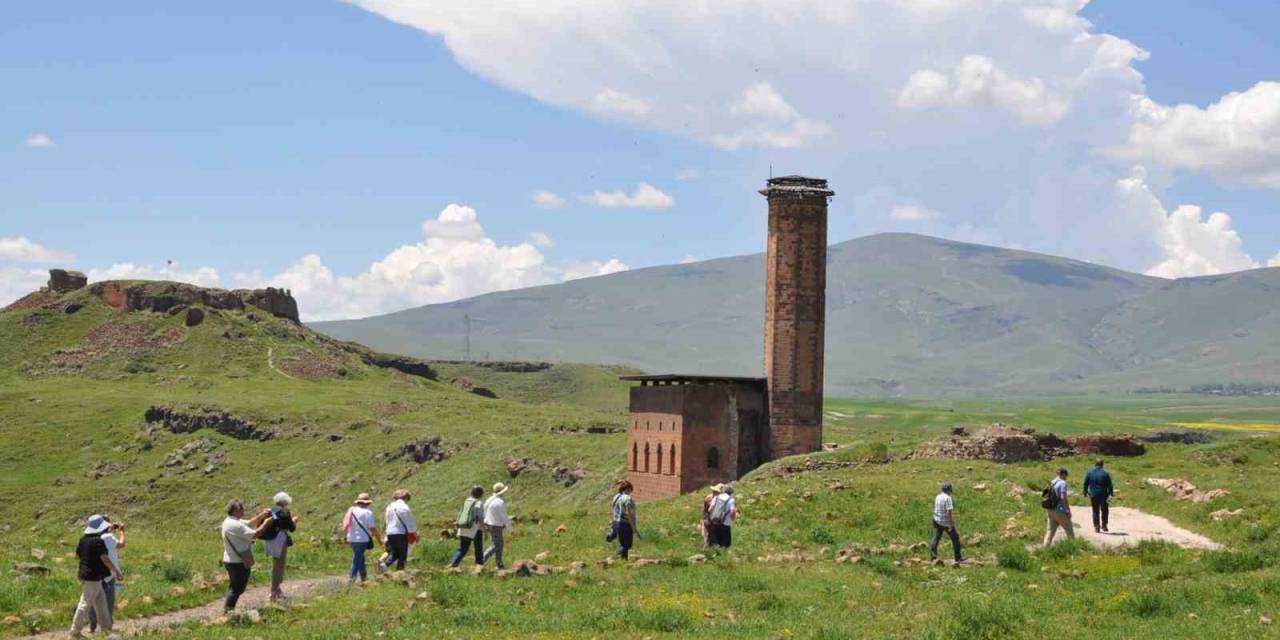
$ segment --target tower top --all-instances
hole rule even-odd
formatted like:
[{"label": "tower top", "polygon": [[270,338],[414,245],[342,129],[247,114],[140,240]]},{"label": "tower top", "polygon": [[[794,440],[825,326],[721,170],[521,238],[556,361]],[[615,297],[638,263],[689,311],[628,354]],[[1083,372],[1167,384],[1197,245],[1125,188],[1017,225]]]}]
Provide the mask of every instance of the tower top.
[{"label": "tower top", "polygon": [[767,197],[778,195],[805,197],[811,196],[828,197],[835,195],[829,187],[826,179],[795,175],[771,178],[767,180],[766,187],[758,192]]}]

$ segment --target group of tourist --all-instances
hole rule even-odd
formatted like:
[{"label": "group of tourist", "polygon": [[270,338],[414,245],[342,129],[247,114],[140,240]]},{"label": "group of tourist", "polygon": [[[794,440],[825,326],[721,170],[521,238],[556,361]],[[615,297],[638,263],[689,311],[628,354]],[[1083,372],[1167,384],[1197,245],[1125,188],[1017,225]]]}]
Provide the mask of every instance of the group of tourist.
[{"label": "group of tourist", "polygon": [[[1070,540],[1075,538],[1072,515],[1068,499],[1069,485],[1067,479],[1070,473],[1065,467],[1059,469],[1057,474],[1043,491],[1041,505],[1046,514],[1046,530],[1042,546],[1050,546],[1060,528]],[[1087,473],[1081,490],[1090,500],[1093,527],[1096,533],[1109,532],[1109,503],[1114,497],[1114,485],[1103,459],[1097,459],[1094,468]],[[939,494],[935,497],[932,516],[933,533],[930,548],[931,560],[937,562],[939,543],[944,532],[951,540],[956,564],[966,560],[961,551],[961,543],[955,521],[953,491],[953,484],[943,483]]]}]

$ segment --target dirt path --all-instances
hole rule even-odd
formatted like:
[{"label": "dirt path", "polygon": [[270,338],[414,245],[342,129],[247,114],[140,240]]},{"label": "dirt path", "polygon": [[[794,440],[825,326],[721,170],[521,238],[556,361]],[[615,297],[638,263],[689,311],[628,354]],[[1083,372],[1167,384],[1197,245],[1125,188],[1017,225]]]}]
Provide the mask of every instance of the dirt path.
[{"label": "dirt path", "polygon": [[[219,599],[202,606],[174,611],[150,617],[119,620],[115,626],[114,632],[122,635],[129,636],[179,625],[196,620],[211,620],[220,617],[223,612],[223,600]],[[284,584],[285,593],[295,601],[320,593],[331,592],[345,585],[345,579],[338,577],[323,577],[299,580],[287,580]],[[237,609],[242,612],[263,607],[269,603],[269,586],[249,588],[240,598]],[[50,640],[66,638],[68,634],[67,628],[25,637],[36,640]]]},{"label": "dirt path", "polygon": [[267,359],[267,364],[270,369],[289,379],[297,379],[289,374],[275,367],[273,359],[273,348],[268,346]]},{"label": "dirt path", "polygon": [[[1127,545],[1135,545],[1144,540],[1166,541],[1187,548],[1210,550],[1222,549],[1221,545],[1203,536],[1179,527],[1164,518],[1129,507],[1111,507],[1109,517],[1109,532],[1095,533],[1092,524],[1091,508],[1072,506],[1072,516],[1075,533],[1096,546],[1106,548]],[[1054,541],[1064,538],[1060,533]]]}]

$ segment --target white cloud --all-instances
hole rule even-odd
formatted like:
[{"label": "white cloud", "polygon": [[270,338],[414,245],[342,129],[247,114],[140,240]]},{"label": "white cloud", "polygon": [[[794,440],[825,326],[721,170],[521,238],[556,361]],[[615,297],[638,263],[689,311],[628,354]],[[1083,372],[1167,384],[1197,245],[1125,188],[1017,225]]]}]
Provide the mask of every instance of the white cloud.
[{"label": "white cloud", "polygon": [[561,275],[561,280],[565,281],[611,274],[629,270],[629,266],[615,258],[604,262],[594,261],[573,264],[566,268]]},{"label": "white cloud", "polygon": [[554,240],[547,234],[540,231],[535,231],[528,234],[527,239],[529,243],[541,248],[550,248],[554,246]]},{"label": "white cloud", "polygon": [[1035,77],[1025,80],[1015,79],[998,67],[991,57],[979,55],[967,55],[957,64],[951,75],[929,69],[917,71],[912,74],[897,94],[897,105],[910,109],[925,109],[939,107],[996,107],[1016,114],[1025,124],[1046,125],[1056,122],[1066,114],[1070,102],[1049,89],[1043,80]]},{"label": "white cloud", "polygon": [[729,120],[737,122],[735,130],[729,133],[719,133],[711,136],[710,141],[717,146],[731,150],[746,146],[757,146],[767,148],[793,148],[805,146],[828,135],[832,128],[826,123],[804,117],[767,82],[758,82],[748,87],[728,108]]},{"label": "white cloud", "polygon": [[1259,82],[1246,91],[1229,93],[1207,108],[1186,104],[1163,106],[1144,96],[1133,97],[1133,121],[1126,144],[1110,147],[1107,152],[1118,157],[1175,168],[1210,171],[1225,180],[1272,188],[1280,188],[1280,82]]},{"label": "white cloud", "polygon": [[1117,188],[1135,212],[1148,218],[1162,252],[1161,260],[1146,271],[1148,275],[1167,278],[1174,278],[1216,274],[1256,268],[1260,265],[1245,252],[1239,235],[1232,227],[1231,217],[1222,211],[1214,213],[1203,219],[1201,206],[1181,205],[1171,212],[1167,210],[1147,183],[1147,171],[1142,167],[1135,167],[1129,176],[1117,181]]},{"label": "white cloud", "polygon": [[692,255],[685,255],[679,262],[679,264],[691,264],[699,261],[699,259]]},{"label": "white cloud", "polygon": [[23,236],[15,237],[0,237],[0,260],[31,263],[52,263],[70,260],[70,256],[64,253],[52,250]]},{"label": "white cloud", "polygon": [[363,272],[348,276],[335,274],[318,255],[309,254],[282,272],[270,277],[260,273],[238,274],[233,277],[238,286],[278,286],[291,289],[298,302],[303,319],[309,321],[361,317],[427,304],[446,302],[490,292],[552,283],[568,279],[613,273],[628,267],[616,259],[559,266],[548,265],[542,250],[552,246],[552,239],[544,232],[532,231],[525,242],[502,246],[487,235],[474,208],[451,203],[434,218],[422,223],[423,240],[397,248]]},{"label": "white cloud", "polygon": [[42,133],[33,133],[26,138],[25,141],[26,146],[33,148],[51,148],[55,146],[53,139],[48,134]]},{"label": "white cloud", "polygon": [[1280,251],[1279,251],[1269,259],[1266,264],[1267,267],[1280,267]]},{"label": "white cloud", "polygon": [[922,206],[907,204],[894,205],[890,213],[890,218],[894,220],[909,222],[929,222],[937,219],[939,215],[937,211]]},{"label": "white cloud", "polygon": [[6,267],[0,266],[0,308],[22,297],[37,290],[46,284],[48,277],[47,272],[37,270],[15,267]]},{"label": "white cloud", "polygon": [[1090,26],[1089,22],[1077,14],[1087,4],[1088,0],[1070,0],[1056,6],[1031,6],[1022,8],[1022,16],[1029,23],[1051,32],[1060,33],[1077,33],[1086,29]]},{"label": "white cloud", "polygon": [[555,193],[543,190],[539,190],[534,193],[532,197],[533,202],[536,207],[544,209],[559,209],[564,207],[566,203],[564,199]]},{"label": "white cloud", "polygon": [[623,92],[606,88],[597,93],[592,100],[592,104],[595,110],[604,114],[628,117],[637,117],[647,115],[653,107],[649,101],[629,95]]},{"label": "white cloud", "polygon": [[176,263],[170,262],[163,266],[128,263],[117,263],[105,268],[90,269],[86,274],[91,282],[107,280],[165,280],[189,283],[204,287],[217,287],[220,283],[220,277],[216,269],[207,266],[189,270],[183,269]]},{"label": "white cloud", "polygon": [[581,197],[582,201],[606,208],[631,208],[664,209],[669,208],[674,205],[674,198],[646,182],[641,182],[630,195],[621,190],[609,192],[595,191],[590,195]]},{"label": "white cloud", "polygon": [[676,173],[675,179],[679,181],[686,181],[695,180],[702,177],[704,173],[702,169],[698,168],[685,168]]}]

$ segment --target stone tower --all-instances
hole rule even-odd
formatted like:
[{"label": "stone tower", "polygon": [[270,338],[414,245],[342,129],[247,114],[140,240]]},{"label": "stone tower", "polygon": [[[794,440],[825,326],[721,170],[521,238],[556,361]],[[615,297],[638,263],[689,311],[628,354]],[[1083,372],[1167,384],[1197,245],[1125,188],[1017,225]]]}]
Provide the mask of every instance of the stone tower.
[{"label": "stone tower", "polygon": [[769,459],[776,459],[784,456],[821,450],[822,441],[828,198],[834,195],[825,179],[788,176],[768,179],[766,188],[759,192],[768,199],[768,244],[766,261],[765,354],[769,420]]}]

